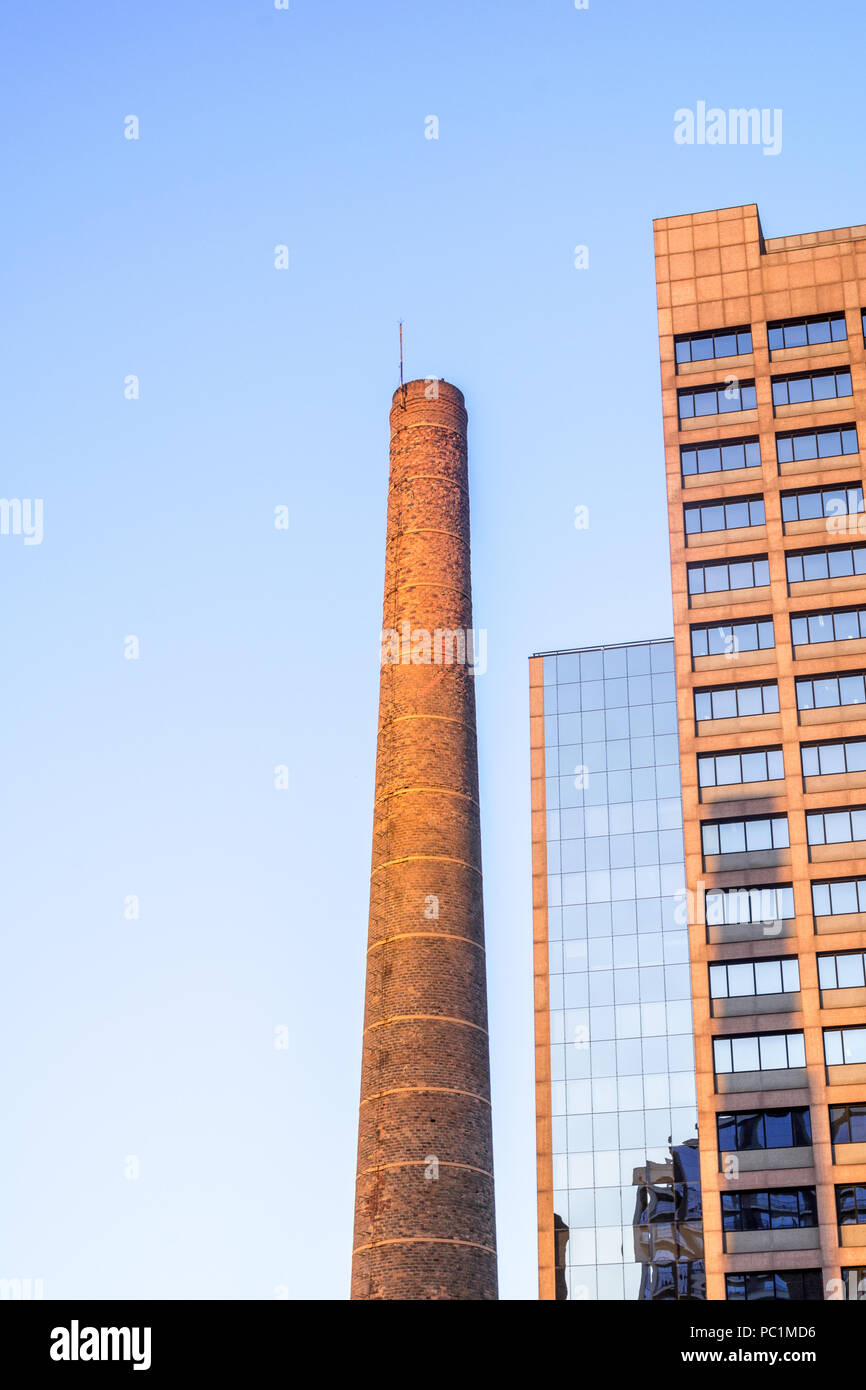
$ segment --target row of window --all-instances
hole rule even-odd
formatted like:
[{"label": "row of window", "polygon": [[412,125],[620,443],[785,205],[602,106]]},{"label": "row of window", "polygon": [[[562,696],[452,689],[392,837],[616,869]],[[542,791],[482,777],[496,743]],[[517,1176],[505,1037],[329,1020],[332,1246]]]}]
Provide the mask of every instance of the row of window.
[{"label": "row of window", "polygon": [[[776,433],[775,440],[777,464],[782,464],[838,457],[859,453],[859,446],[856,424],[807,430],[793,430]],[[715,443],[685,444],[680,447],[681,469],[683,477],[761,467],[762,462],[759,439],[756,435]]]},{"label": "row of window", "polygon": [[[699,784],[700,788],[730,786],[784,779],[785,773],[782,747],[763,749],[749,749],[699,754],[697,760]],[[845,740],[800,745],[802,773],[804,777],[835,775],[866,771],[866,738],[853,738]]]},{"label": "row of window", "polygon": [[[809,1106],[764,1110],[753,1110],[717,1114],[718,1153],[757,1151],[794,1147],[809,1147],[812,1143],[811,1117]],[[833,1111],[843,1109],[847,1111],[852,1108],[830,1106],[831,1128],[833,1128]],[[862,1124],[866,1135],[866,1104],[863,1104]]]},{"label": "row of window", "polygon": [[768,1230],[812,1228],[818,1225],[816,1188],[811,1187],[727,1192],[721,1193],[722,1218],[723,1230],[727,1233]]},{"label": "row of window", "polygon": [[[711,999],[740,998],[785,993],[797,993],[800,989],[799,964],[796,955],[777,958],[746,960],[711,964],[709,968],[710,994]],[[856,949],[851,951],[822,953],[817,956],[819,984],[822,990],[866,987],[866,953]]]},{"label": "row of window", "polygon": [[[771,353],[793,347],[808,346],[847,341],[847,330],[844,312],[771,322],[767,324],[768,346]],[[753,351],[752,329],[746,325],[712,332],[700,332],[674,337],[676,364],[705,361],[747,354]]]},{"label": "row of window", "polygon": [[[713,856],[785,849],[790,847],[787,815],[782,814],[702,822],[701,828],[702,848],[705,856]],[[866,806],[806,813],[807,844],[811,846],[866,842]]]},{"label": "row of window", "polygon": [[[691,596],[766,587],[770,582],[769,560],[766,556],[752,557],[693,563],[687,566],[688,591]],[[787,581],[791,585],[807,582],[866,575],[866,542],[853,545],[826,547],[790,552],[785,555]],[[749,504],[760,511],[755,513],[763,516],[763,502]],[[701,509],[696,509],[699,522]]]},{"label": "row of window", "polygon": [[[758,407],[755,381],[741,381],[731,377],[728,382],[707,386],[680,389],[677,394],[679,421],[754,410]],[[850,397],[853,391],[850,369],[844,368],[790,374],[771,378],[772,401],[775,408]]]},{"label": "row of window", "polygon": [[[721,1193],[723,1231],[730,1233],[739,1232],[813,1228],[818,1225],[817,1199],[815,1187],[795,1187],[765,1190],[750,1190]],[[836,1211],[839,1226],[866,1224],[866,1184],[840,1184],[835,1187]]]},{"label": "row of window", "polygon": [[[694,709],[696,722],[704,722],[778,713],[780,709],[778,685],[776,681],[769,681],[699,689],[694,691]],[[795,683],[796,702],[798,711],[822,709],[866,704],[866,672],[862,671],[827,676],[796,678]]]},{"label": "row of window", "polygon": [[[770,1271],[734,1273],[725,1275],[727,1301],[822,1301],[824,1296],[821,1269],[797,1270],[780,1269]],[[842,1268],[842,1292],[844,1300],[855,1301],[866,1300],[866,1266]]]},{"label": "row of window", "polygon": [[713,964],[709,966],[710,995],[712,999],[738,998],[785,993],[798,993],[800,989],[799,964],[796,956],[774,959],[760,959]]},{"label": "row of window", "polygon": [[[720,1155],[730,1152],[750,1152],[795,1147],[809,1147],[812,1143],[811,1114],[808,1106],[763,1110],[750,1110],[718,1114],[717,1119],[718,1149]],[[832,1144],[839,1145],[854,1143],[866,1143],[866,1101],[829,1105],[829,1120]]]},{"label": "row of window", "polygon": [[[694,626],[691,630],[691,651],[694,658],[719,655],[734,657],[739,653],[775,649],[775,634],[773,620],[768,618],[738,620],[720,624]],[[791,639],[794,647],[862,639],[866,637],[866,607],[854,606],[791,616]]]},{"label": "row of window", "polygon": [[749,749],[726,753],[701,754],[697,758],[699,784],[701,788],[739,785],[746,783],[784,780],[785,773],[782,748],[767,749]]},{"label": "row of window", "polygon": [[[713,1042],[714,1069],[717,1076],[737,1073],[794,1069],[800,1069],[806,1066],[804,1035],[798,1031],[714,1037]],[[843,1028],[824,1028],[823,1033],[824,1059],[827,1066],[860,1065],[866,1063],[866,1025],[854,1025]]]},{"label": "row of window", "polygon": [[[782,517],[785,523],[862,514],[865,509],[862,485],[819,487],[781,494]],[[684,526],[686,535],[701,534],[743,529],[764,525],[766,521],[764,499],[759,494],[751,497],[737,498],[723,501],[689,504],[684,507]]]},{"label": "row of window", "polygon": [[[739,1232],[813,1228],[818,1225],[816,1188],[807,1186],[764,1190],[747,1190],[721,1193],[723,1231],[730,1233]],[[835,1193],[837,1221],[840,1226],[866,1224],[866,1184],[836,1184]]]},{"label": "row of window", "polygon": [[790,846],[787,815],[777,815],[731,820],[706,822],[701,825],[702,852],[707,856],[786,849]]},{"label": "row of window", "polygon": [[726,1300],[733,1301],[823,1301],[823,1278],[821,1269],[797,1270],[785,1269],[759,1272],[725,1274]]},{"label": "row of window", "polygon": [[[735,925],[768,924],[795,918],[793,887],[789,884],[718,888],[706,890],[704,898],[705,921],[707,925]],[[812,908],[815,917],[822,917],[866,913],[866,878],[845,878],[836,880],[813,881],[811,885]]]}]

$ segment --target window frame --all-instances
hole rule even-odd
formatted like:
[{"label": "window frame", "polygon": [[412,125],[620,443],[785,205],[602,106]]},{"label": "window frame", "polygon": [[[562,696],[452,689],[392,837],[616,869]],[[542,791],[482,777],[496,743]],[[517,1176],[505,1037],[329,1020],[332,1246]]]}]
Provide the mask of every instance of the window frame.
[{"label": "window frame", "polygon": [[[848,341],[846,314],[844,310],[835,313],[811,315],[803,317],[768,321],[766,325],[767,331],[768,351],[771,353],[784,351],[788,348],[820,346],[831,343]],[[802,343],[784,343],[785,329],[795,329],[801,327],[806,329],[806,341]],[[809,327],[828,324],[832,335],[827,339],[809,338]],[[841,322],[845,331],[841,338],[833,334],[833,326]],[[780,331],[782,335],[782,343],[774,345],[771,336]]]},{"label": "window frame", "polygon": [[[856,422],[850,424],[807,429],[781,431],[775,432],[775,449],[777,465],[823,459],[852,457],[859,453],[859,438]],[[838,452],[821,452],[820,439],[838,433],[840,448]],[[794,441],[804,441],[808,439],[815,439],[815,453],[805,453],[798,451]],[[854,435],[854,448],[846,448],[846,435]],[[790,443],[790,455],[787,447]]]},{"label": "window frame", "polygon": [[[740,413],[757,408],[756,384],[754,378],[738,382],[735,388],[725,383],[716,383],[698,387],[679,388],[677,392],[677,416],[679,424],[688,419],[711,419],[720,415],[730,415]],[[716,410],[699,412],[695,409],[697,397],[715,397]],[[692,403],[691,413],[683,413],[682,404],[690,398]],[[733,402],[736,399],[737,405],[721,406],[720,401]],[[726,394],[733,390],[735,394],[730,395]],[[746,396],[748,403],[743,403]]]},{"label": "window frame", "polygon": [[[787,994],[800,994],[801,987],[798,955],[788,955],[774,957],[762,957],[728,961],[711,961],[708,966],[709,996],[711,1000],[751,998]],[[753,988],[747,992],[731,993],[731,970],[751,971]],[[758,970],[769,966],[778,966],[779,989],[758,988]],[[797,984],[792,988],[785,980],[786,973],[790,976],[792,966]],[[716,992],[716,983],[723,974],[725,985],[725,993]]]},{"label": "window frame", "polygon": [[[843,990],[851,988],[866,989],[866,949],[853,948],[849,950],[821,952],[817,953],[817,961],[819,988],[822,992],[826,990]],[[847,958],[851,959],[859,958],[862,978],[855,984],[839,984],[839,975],[838,960]],[[834,983],[825,983],[823,977],[826,972],[823,967],[829,962],[833,963]]]},{"label": "window frame", "polygon": [[[781,492],[780,497],[782,521],[786,525],[800,521],[823,520],[837,516],[849,516],[862,515],[866,509],[862,481],[835,485],[815,486],[804,489]],[[848,494],[859,493],[860,506],[851,509],[849,504],[847,511],[827,512],[827,500],[840,493],[846,494],[846,503],[850,504],[851,499]],[[821,510],[818,516],[800,516],[799,511],[800,498],[815,497],[821,499]],[[796,516],[786,515],[788,504],[793,502],[796,506]]]},{"label": "window frame", "polygon": [[[805,1184],[791,1187],[740,1189],[720,1193],[723,1234],[738,1234],[758,1231],[815,1229],[818,1225],[817,1191],[815,1185]],[[773,1210],[773,1199],[795,1196],[797,1200],[796,1221],[792,1224],[791,1213],[783,1210]],[[749,1224],[747,1218],[749,1213],[759,1213],[763,1208],[756,1202],[760,1198],[766,1198],[767,1224]],[[804,1216],[815,1218],[808,1221]]]},{"label": "window frame", "polygon": [[[744,817],[743,816],[714,819],[700,822],[703,857],[739,853],[763,853],[790,848],[790,837],[787,813],[777,813]],[[744,850],[706,850],[704,832],[719,827],[718,843],[721,847],[721,826],[748,825],[767,823],[770,827],[770,845],[751,849],[748,845],[748,831],[744,830]],[[776,825],[784,822],[786,838],[784,843],[776,841]]]},{"label": "window frame", "polygon": [[[806,811],[806,843],[810,849],[817,846],[860,843],[866,839],[866,805],[856,805],[852,806],[831,807],[824,810]],[[826,839],[827,831],[826,819],[829,816],[847,817],[851,835],[841,839]],[[853,818],[856,814],[865,818],[857,823],[857,828],[863,828],[864,832],[862,838],[854,835],[855,823]],[[817,826],[820,820],[823,838],[812,839],[812,829]]]},{"label": "window frame", "polygon": [[[747,436],[742,438],[694,444],[681,444],[680,449],[680,463],[681,477],[704,477],[753,468],[762,469],[762,460],[759,436]],[[709,456],[718,453],[719,463],[717,468],[700,468],[701,455]],[[726,464],[724,460],[725,451],[741,449],[743,462]],[[694,455],[694,468],[686,468],[687,456]]]},{"label": "window frame", "polygon": [[[715,887],[705,889],[703,903],[704,921],[707,926],[741,926],[774,922],[778,920],[793,920],[796,916],[792,883],[783,884],[761,884],[738,887]],[[756,916],[753,911],[754,895],[763,895],[773,893],[774,916],[770,917],[763,915],[764,903],[760,903],[761,916]],[[740,904],[745,900],[750,908],[748,917],[728,917],[727,906],[730,899]],[[710,899],[721,901],[723,909],[720,917],[710,907]],[[780,904],[779,893],[788,895],[785,901]]]},{"label": "window frame", "polygon": [[[843,607],[790,614],[791,636],[792,646],[822,646],[830,643],[863,640],[866,636],[866,605],[848,605]],[[856,615],[858,631],[857,636],[846,637],[837,635],[837,620],[850,615]],[[821,641],[812,641],[812,624],[818,624],[821,630],[828,620],[833,635]],[[795,624],[803,624],[806,636],[805,641],[795,635]]]},{"label": "window frame", "polygon": [[[825,1065],[827,1068],[841,1066],[866,1066],[866,1024],[853,1024],[834,1027],[824,1027],[822,1031],[822,1041]],[[854,1060],[850,1062],[845,1060],[847,1034],[857,1034],[858,1041],[862,1041],[864,1056],[862,1061]],[[827,1041],[837,1035],[839,1036],[839,1044],[842,1061],[831,1061],[827,1055]]]},{"label": "window frame", "polygon": [[[766,588],[770,586],[770,573],[769,556],[765,554],[752,556],[734,557],[709,561],[696,561],[686,565],[688,597],[690,601],[695,597],[711,596],[751,589]],[[706,578],[702,579],[703,588],[693,588],[693,577],[710,570],[726,571],[728,582],[725,588],[706,589]],[[731,583],[731,573],[738,566],[751,567],[752,583],[745,585]],[[762,582],[755,582],[757,573],[763,578],[764,569],[757,571],[756,566],[766,566],[766,580]]]},{"label": "window frame", "polygon": [[[866,877],[852,876],[832,879],[813,879],[811,883],[811,897],[813,917],[840,916],[847,916],[866,913]],[[838,912],[833,912],[833,888],[853,884],[857,905],[853,914],[850,909]],[[819,911],[816,902],[816,890],[825,890],[830,911],[826,912]],[[863,886],[861,907],[861,883]]]},{"label": "window frame", "polygon": [[[832,672],[823,676],[811,676],[795,677],[795,697],[798,713],[811,710],[815,711],[857,707],[863,705],[866,709],[866,669],[845,672]],[[846,680],[851,681],[860,680],[862,687],[862,699],[851,701],[842,699],[841,683]],[[838,699],[829,703],[817,704],[815,698],[815,687],[820,685],[835,686]],[[800,692],[810,687],[811,703],[800,703]]]},{"label": "window frame", "polygon": [[[723,1153],[742,1153],[771,1152],[778,1149],[808,1147],[813,1143],[810,1105],[759,1108],[737,1111],[717,1112],[716,1121],[717,1149],[720,1157]],[[768,1116],[776,1118],[787,1114],[790,1122],[790,1143],[766,1143],[767,1129],[766,1121]],[[757,1124],[752,1133],[757,1133],[759,1128],[763,1142],[759,1144],[740,1144],[740,1128],[748,1123],[746,1117],[753,1117]],[[722,1134],[723,1122],[731,1122],[723,1126],[727,1129],[733,1127],[734,1147],[723,1146]],[[804,1133],[799,1137],[795,1132],[794,1115],[799,1117]],[[800,1137],[806,1142],[793,1142]]]},{"label": "window frame", "polygon": [[[850,363],[845,366],[782,374],[771,378],[771,398],[774,410],[791,406],[806,408],[820,401],[835,399],[847,399],[853,395],[853,383]],[[790,384],[795,381],[808,381],[810,385],[810,395],[802,400],[791,401],[790,396]],[[815,397],[814,382],[818,380],[827,380],[833,378],[836,388],[831,395]],[[847,377],[849,389],[840,391],[837,382],[839,377]],[[785,388],[786,399],[777,399],[777,388]]]},{"label": "window frame", "polygon": [[[754,345],[751,325],[743,325],[734,328],[715,330],[710,332],[702,331],[686,334],[674,335],[674,359],[677,369],[682,365],[688,365],[696,362],[712,364],[717,360],[754,354]],[[714,345],[712,354],[707,357],[694,358],[690,352],[688,357],[680,357],[679,348],[695,342],[710,342]],[[716,342],[731,337],[736,340],[736,352],[716,352]],[[740,347],[740,337],[748,337],[749,343],[748,347]]]},{"label": "window frame", "polygon": [[[714,1077],[747,1073],[755,1071],[765,1072],[799,1070],[806,1067],[804,1029],[785,1029],[758,1033],[725,1035],[715,1035],[712,1039]],[[784,1037],[786,1062],[782,1067],[761,1066],[762,1056],[761,1043]],[[749,1066],[739,1067],[734,1065],[733,1042],[756,1041],[758,1045],[758,1067]],[[717,1047],[728,1043],[731,1065],[729,1069],[719,1070],[718,1065]],[[791,1061],[791,1038],[797,1039],[799,1046],[795,1056],[803,1055],[803,1061]]]},{"label": "window frame", "polygon": [[[767,681],[747,682],[718,686],[693,689],[695,717],[695,723],[722,722],[728,719],[752,717],[760,717],[755,711],[740,711],[740,694],[751,690],[760,692],[761,715],[780,713],[778,679]],[[713,713],[713,696],[725,694],[733,694],[737,713],[731,715],[717,715]],[[698,713],[698,697],[709,697],[710,712],[707,716]],[[775,691],[775,707],[766,708],[765,691]]]},{"label": "window frame", "polygon": [[[784,753],[781,744],[768,747],[718,750],[697,754],[698,785],[700,789],[749,785],[755,783],[785,781]],[[741,776],[733,781],[719,781],[717,764],[719,759],[731,759],[737,761]],[[764,760],[764,768],[766,775],[761,777],[743,776],[743,759],[761,756]],[[778,776],[770,775],[771,763],[770,754],[778,754],[782,772]],[[704,780],[704,769],[712,767],[713,781]],[[778,771],[778,764],[774,758],[774,764]]]},{"label": "window frame", "polygon": [[[772,616],[752,619],[736,619],[726,623],[692,624],[690,628],[690,649],[693,661],[703,657],[728,654],[723,647],[713,652],[707,639],[707,652],[695,652],[695,637],[699,634],[706,634],[708,639],[711,632],[722,634],[728,632],[733,644],[732,649],[733,653],[756,651],[771,651],[776,650],[774,620]],[[746,629],[754,626],[756,632],[757,646],[740,646],[737,639],[737,631]],[[773,641],[768,645],[761,645],[762,628],[769,628]]]},{"label": "window frame", "polygon": [[[708,501],[685,503],[683,507],[684,521],[684,533],[687,537],[695,535],[722,535],[725,531],[751,529],[766,525],[765,504],[763,494],[755,494],[743,497],[726,498],[715,501]],[[727,516],[728,508],[747,506],[749,518],[745,526],[728,524]],[[704,526],[703,513],[721,508],[724,522],[721,527]],[[689,529],[688,521],[691,516],[697,516],[700,523],[697,529]],[[761,519],[753,520],[753,507],[759,511]]]},{"label": "window frame", "polygon": [[[843,578],[862,577],[866,584],[866,541],[858,543],[798,549],[785,552],[785,572],[789,590],[799,584],[807,582],[827,582]],[[820,560],[826,561],[826,573],[818,574],[806,574],[806,562],[810,561],[813,566]],[[839,570],[839,563],[843,557],[850,555],[851,570]],[[835,558],[837,573],[830,572]],[[796,573],[797,561],[800,566],[800,574]]]}]

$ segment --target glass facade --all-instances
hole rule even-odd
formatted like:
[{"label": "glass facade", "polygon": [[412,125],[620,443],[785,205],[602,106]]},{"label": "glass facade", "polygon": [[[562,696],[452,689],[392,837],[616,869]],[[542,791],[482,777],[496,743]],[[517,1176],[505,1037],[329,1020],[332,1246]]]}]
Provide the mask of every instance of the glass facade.
[{"label": "glass facade", "polygon": [[546,778],[552,1130],[558,1297],[574,1299],[704,1298],[700,1194],[696,1146],[696,1106],[673,642],[664,640],[558,653],[544,657],[545,768]]}]

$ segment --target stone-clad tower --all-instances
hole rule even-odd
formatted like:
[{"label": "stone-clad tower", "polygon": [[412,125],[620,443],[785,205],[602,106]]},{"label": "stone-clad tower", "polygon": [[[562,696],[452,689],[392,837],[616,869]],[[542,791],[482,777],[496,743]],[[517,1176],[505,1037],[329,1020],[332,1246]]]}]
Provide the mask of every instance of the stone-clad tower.
[{"label": "stone-clad tower", "polygon": [[[462,393],[449,383],[414,381],[395,393],[391,414],[391,451],[376,781],[352,1283],[353,1299],[402,1300],[452,1299],[491,1300],[497,1297],[491,1122],[472,639],[466,415]],[[461,662],[461,640],[469,633],[466,656]]]}]

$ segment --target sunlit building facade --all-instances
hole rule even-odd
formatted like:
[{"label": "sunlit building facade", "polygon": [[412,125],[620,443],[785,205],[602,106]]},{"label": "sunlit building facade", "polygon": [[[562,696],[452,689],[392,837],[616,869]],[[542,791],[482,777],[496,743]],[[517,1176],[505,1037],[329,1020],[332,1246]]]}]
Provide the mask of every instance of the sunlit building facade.
[{"label": "sunlit building facade", "polygon": [[863,492],[866,421],[866,225],[765,239],[754,204],[662,219],[655,226],[662,397],[669,517],[686,881],[688,892],[707,1298],[734,1301],[863,1298],[866,1245],[866,517]]}]

